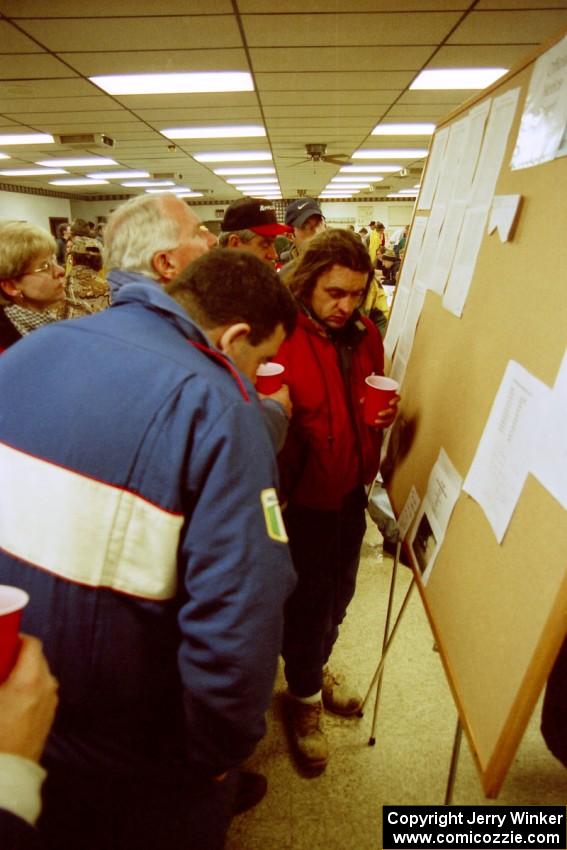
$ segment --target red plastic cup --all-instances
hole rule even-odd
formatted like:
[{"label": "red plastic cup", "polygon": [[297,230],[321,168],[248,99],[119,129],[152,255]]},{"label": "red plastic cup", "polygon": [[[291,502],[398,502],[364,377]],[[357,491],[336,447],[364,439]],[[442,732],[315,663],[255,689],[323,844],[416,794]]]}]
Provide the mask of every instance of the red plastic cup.
[{"label": "red plastic cup", "polygon": [[19,632],[23,610],[30,600],[28,595],[23,589],[5,585],[0,585],[0,683],[4,681],[8,676],[16,662],[20,646]]},{"label": "red plastic cup", "polygon": [[374,425],[378,414],[389,406],[391,400],[397,393],[400,385],[394,380],[386,377],[375,375],[370,375],[365,380],[367,387],[366,395],[364,400],[363,417],[367,425]]},{"label": "red plastic cup", "polygon": [[256,391],[266,395],[271,395],[279,390],[283,383],[283,374],[286,368],[282,365],[277,363],[267,363],[259,366],[256,373]]}]

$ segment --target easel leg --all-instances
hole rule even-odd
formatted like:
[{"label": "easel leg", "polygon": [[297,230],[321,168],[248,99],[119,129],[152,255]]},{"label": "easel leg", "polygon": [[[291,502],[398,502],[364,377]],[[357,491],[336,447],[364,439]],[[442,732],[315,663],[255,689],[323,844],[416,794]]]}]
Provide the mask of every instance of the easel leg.
[{"label": "easel leg", "polygon": [[381,687],[383,669],[386,657],[409,599],[415,583],[414,577],[409,586],[391,631],[389,627],[391,616],[397,571],[401,549],[401,542],[398,541],[391,580],[389,597],[384,634],[381,659],[372,679],[365,697],[362,704],[361,712],[364,707],[375,684],[376,684],[376,692],[371,733],[368,743],[372,747],[375,743],[375,730],[377,718],[377,713]]},{"label": "easel leg", "polygon": [[462,736],[462,726],[458,718],[456,727],[448,778],[444,803],[444,805],[450,805],[452,800],[453,793],[457,770]]}]

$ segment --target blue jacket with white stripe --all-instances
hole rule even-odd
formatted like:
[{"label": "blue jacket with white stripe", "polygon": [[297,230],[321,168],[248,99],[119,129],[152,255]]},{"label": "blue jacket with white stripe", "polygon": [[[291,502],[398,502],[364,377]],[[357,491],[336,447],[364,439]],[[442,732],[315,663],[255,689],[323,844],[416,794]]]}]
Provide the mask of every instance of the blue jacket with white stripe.
[{"label": "blue jacket with white stripe", "polygon": [[220,773],[246,759],[265,730],[264,714],[270,699],[281,638],[284,601],[294,587],[294,576],[276,496],[277,469],[272,445],[253,386],[214,348],[181,307],[154,284],[133,284],[123,288],[108,311],[40,329],[11,348],[0,361],[0,583],[23,586],[31,596],[21,628],[41,638],[47,658],[60,683],[60,705],[47,751],[49,760],[91,775],[170,776],[192,764],[210,775]]}]

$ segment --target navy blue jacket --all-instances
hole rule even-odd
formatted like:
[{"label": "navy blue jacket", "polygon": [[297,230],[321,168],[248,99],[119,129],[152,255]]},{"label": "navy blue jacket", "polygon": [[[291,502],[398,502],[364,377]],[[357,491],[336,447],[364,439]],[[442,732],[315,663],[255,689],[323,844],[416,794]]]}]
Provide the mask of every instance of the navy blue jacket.
[{"label": "navy blue jacket", "polygon": [[24,587],[31,596],[21,627],[41,639],[52,670],[60,682],[60,704],[47,751],[48,760],[91,774],[171,776],[190,765],[209,774],[218,774],[246,759],[265,731],[264,714],[270,699],[281,638],[284,601],[294,587],[294,576],[276,496],[277,472],[272,445],[253,386],[208,341],[179,305],[152,283],[124,286],[110,309],[86,318],[56,323],[29,335],[1,356],[0,369],[0,582]]}]

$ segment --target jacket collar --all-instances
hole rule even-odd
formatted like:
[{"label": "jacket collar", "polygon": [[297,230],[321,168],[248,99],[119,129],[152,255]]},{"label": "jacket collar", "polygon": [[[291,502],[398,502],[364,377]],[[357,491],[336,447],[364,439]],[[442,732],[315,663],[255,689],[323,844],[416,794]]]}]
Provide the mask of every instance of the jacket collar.
[{"label": "jacket collar", "polygon": [[323,323],[317,320],[309,309],[305,304],[298,302],[299,309],[298,318],[298,322],[306,331],[327,339],[336,344],[344,344],[351,347],[357,345],[367,333],[367,329],[358,310],[355,311],[344,327],[337,331],[330,329]]}]

